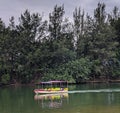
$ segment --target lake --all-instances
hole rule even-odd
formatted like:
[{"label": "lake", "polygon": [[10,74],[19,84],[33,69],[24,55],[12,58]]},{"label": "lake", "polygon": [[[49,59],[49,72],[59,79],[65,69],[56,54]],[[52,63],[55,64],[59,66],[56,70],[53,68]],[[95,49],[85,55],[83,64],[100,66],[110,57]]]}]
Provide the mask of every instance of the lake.
[{"label": "lake", "polygon": [[69,85],[69,88],[70,92],[68,93],[63,94],[59,95],[58,94],[54,95],[42,95],[44,96],[39,95],[35,95],[33,91],[37,86],[22,86],[17,87],[13,86],[3,87],[0,88],[0,113],[120,113],[120,84],[83,84],[81,85]]}]

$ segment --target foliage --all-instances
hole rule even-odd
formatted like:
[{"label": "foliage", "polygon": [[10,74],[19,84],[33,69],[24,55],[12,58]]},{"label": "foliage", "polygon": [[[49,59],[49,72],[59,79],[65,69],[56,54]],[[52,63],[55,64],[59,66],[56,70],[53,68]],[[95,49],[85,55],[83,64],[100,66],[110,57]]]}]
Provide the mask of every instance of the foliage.
[{"label": "foliage", "polygon": [[94,17],[91,17],[89,14],[85,15],[84,9],[82,12],[80,8],[75,8],[73,15],[73,20],[71,23],[65,15],[64,5],[60,6],[55,6],[53,10],[49,15],[49,20],[43,20],[43,17],[38,13],[31,13],[27,10],[22,14],[20,15],[19,20],[19,24],[15,25],[14,17],[10,17],[10,22],[7,27],[4,22],[0,18],[0,82],[5,84],[10,83],[32,83],[39,80],[41,81],[43,80],[47,81],[48,80],[66,80],[70,82],[74,82],[77,83],[86,81],[90,79],[97,78],[104,76],[104,78],[116,79],[120,77],[120,18],[119,9],[115,6],[111,14],[107,13],[105,9],[106,7],[104,3],[98,3],[97,7],[94,11]]},{"label": "foliage", "polygon": [[81,58],[81,59],[73,61],[71,61],[63,65],[62,65],[59,67],[50,71],[51,72],[47,71],[49,72],[43,77],[43,80],[49,80],[47,79],[53,80],[57,79],[58,80],[66,80],[70,82],[83,82],[81,81],[89,79],[89,76],[91,72],[92,63],[88,60],[90,59],[85,58]]},{"label": "foliage", "polygon": [[10,78],[9,74],[5,74],[3,75],[2,75],[1,79],[1,83],[6,84],[8,84],[10,80]]}]

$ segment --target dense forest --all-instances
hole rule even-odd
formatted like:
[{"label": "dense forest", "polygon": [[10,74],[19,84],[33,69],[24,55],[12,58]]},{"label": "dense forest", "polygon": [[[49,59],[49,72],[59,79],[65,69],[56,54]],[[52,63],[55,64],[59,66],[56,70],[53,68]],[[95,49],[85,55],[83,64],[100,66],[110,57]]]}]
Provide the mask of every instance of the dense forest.
[{"label": "dense forest", "polygon": [[1,18],[0,21],[0,84],[23,83],[34,83],[39,81],[56,80],[66,80],[73,83],[77,83],[96,80],[103,80],[107,81],[112,80],[116,80],[120,79],[120,16],[119,9],[116,7],[113,8],[110,13],[106,13],[106,5],[103,3],[99,3],[94,11],[94,15],[90,17],[90,15],[80,8],[76,8],[73,12],[73,22],[69,21],[69,19],[65,17],[64,5],[60,6],[56,5],[53,10],[49,15],[49,20],[43,20],[43,17],[38,13],[30,13],[28,9],[22,14],[21,14],[19,18],[19,22],[16,26],[14,16],[10,17],[9,25],[5,25]]}]

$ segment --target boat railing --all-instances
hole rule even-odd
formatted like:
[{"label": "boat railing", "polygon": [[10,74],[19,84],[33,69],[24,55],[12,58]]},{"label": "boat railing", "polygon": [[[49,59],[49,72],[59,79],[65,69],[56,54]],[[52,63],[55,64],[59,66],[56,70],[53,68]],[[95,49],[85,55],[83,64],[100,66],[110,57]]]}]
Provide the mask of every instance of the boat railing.
[{"label": "boat railing", "polygon": [[61,88],[57,87],[59,88],[44,88],[39,90],[48,91],[59,91],[63,90],[68,91],[68,88]]}]

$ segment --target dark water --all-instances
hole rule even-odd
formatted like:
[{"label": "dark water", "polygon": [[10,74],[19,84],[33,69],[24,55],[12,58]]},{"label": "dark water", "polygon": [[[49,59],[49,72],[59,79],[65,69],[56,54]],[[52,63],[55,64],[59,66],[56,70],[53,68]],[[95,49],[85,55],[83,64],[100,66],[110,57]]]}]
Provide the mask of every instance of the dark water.
[{"label": "dark water", "polygon": [[21,86],[23,87],[13,87],[15,86],[9,87],[1,87],[0,90],[0,113],[120,113],[120,84],[88,84],[86,85],[70,85],[69,88],[70,92],[67,94],[62,95],[57,95],[47,96],[41,97],[40,95],[36,96],[33,91],[35,87]]}]

